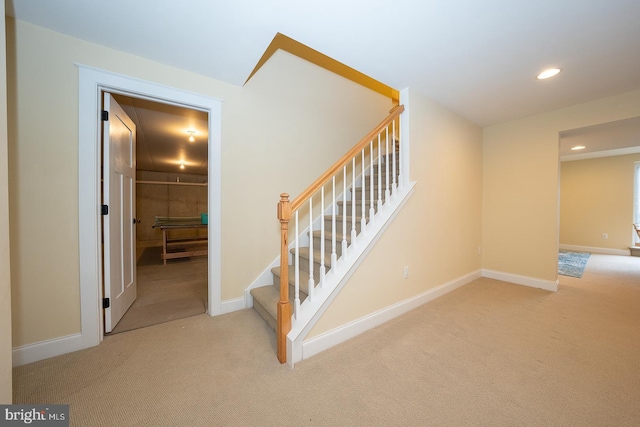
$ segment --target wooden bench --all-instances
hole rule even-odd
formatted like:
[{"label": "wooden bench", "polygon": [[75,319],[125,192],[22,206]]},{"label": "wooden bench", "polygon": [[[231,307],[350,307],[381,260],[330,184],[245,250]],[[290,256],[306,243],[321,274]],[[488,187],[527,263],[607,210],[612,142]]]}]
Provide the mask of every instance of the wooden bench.
[{"label": "wooden bench", "polygon": [[[162,232],[163,238],[163,242],[161,258],[166,266],[166,260],[180,258],[207,255],[208,253],[207,245],[208,238],[176,239],[170,239],[169,232],[179,230],[208,228],[208,225],[202,223],[201,217],[164,217],[156,216],[153,228],[159,228]],[[182,246],[186,247],[184,249],[176,252],[168,252],[168,247],[180,247]],[[193,246],[205,244],[204,248]]]}]

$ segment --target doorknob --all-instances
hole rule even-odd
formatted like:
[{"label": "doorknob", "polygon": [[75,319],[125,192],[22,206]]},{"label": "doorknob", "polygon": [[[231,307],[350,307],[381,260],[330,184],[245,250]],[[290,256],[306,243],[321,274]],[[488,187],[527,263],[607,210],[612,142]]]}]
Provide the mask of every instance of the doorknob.
[{"label": "doorknob", "polygon": [[134,224],[138,223],[138,224],[142,221],[138,218],[133,218],[133,222]]}]

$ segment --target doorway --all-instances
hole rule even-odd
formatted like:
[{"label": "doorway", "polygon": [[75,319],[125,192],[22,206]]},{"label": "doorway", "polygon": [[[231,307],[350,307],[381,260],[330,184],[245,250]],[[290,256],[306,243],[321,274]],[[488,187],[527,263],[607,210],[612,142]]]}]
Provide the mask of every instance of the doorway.
[{"label": "doorway", "polygon": [[640,116],[563,131],[559,133],[559,229],[559,249],[580,252],[599,253],[615,255],[629,255],[631,246],[635,242],[636,234],[633,228],[634,214],[633,200],[635,163],[640,161],[640,149],[638,137],[640,133]]},{"label": "doorway", "polygon": [[[207,244],[208,200],[207,189],[208,167],[208,112],[120,94],[109,94],[131,121],[136,130],[135,149],[135,198],[134,229],[136,250],[134,264],[136,296],[134,301],[113,327],[106,317],[111,307],[105,309],[105,332],[112,334],[129,331],[207,312],[208,288]],[[158,219],[170,218],[177,227],[179,220],[189,219],[186,227],[163,229],[158,226]],[[162,245],[164,235],[172,239],[167,247]]]},{"label": "doorway", "polygon": [[103,283],[101,275],[102,263],[100,253],[102,229],[100,211],[100,143],[101,139],[100,94],[104,91],[153,101],[163,104],[175,105],[206,112],[209,116],[207,125],[209,136],[207,185],[208,207],[208,253],[207,257],[208,279],[207,311],[211,316],[221,314],[220,231],[221,202],[220,197],[221,153],[221,101],[210,97],[89,67],[79,65],[79,156],[78,163],[79,185],[79,250],[81,294],[81,333],[74,338],[74,348],[84,348],[99,344],[104,335],[104,326],[102,313]]}]

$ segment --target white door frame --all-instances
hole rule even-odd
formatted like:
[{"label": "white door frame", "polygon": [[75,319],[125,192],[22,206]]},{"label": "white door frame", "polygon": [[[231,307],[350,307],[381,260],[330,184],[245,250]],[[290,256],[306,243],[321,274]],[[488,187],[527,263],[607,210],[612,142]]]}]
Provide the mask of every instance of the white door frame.
[{"label": "white door frame", "polygon": [[208,237],[208,309],[210,316],[222,314],[221,301],[221,107],[221,100],[82,65],[77,63],[79,70],[79,138],[78,171],[79,247],[81,320],[80,347],[89,347],[100,343],[104,335],[104,324],[101,304],[103,290],[101,248],[101,236],[102,232],[100,212],[101,198],[100,183],[101,155],[100,150],[101,138],[100,97],[102,91],[121,94],[204,111],[208,113],[209,144],[208,149],[208,210],[209,214]]}]

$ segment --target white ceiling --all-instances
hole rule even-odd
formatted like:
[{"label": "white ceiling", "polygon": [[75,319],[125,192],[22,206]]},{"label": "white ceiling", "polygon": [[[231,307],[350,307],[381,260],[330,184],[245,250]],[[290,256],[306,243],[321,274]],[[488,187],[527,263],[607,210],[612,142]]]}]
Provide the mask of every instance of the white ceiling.
[{"label": "white ceiling", "polygon": [[[640,88],[640,0],[634,0],[393,0],[233,0],[113,0],[107,4],[93,1],[51,0],[7,0],[7,14],[40,26],[237,85],[242,85],[277,32],[284,34],[396,89],[412,88],[481,126],[491,125]],[[536,81],[535,75],[551,65],[565,70],[558,76],[548,81]]]}]

